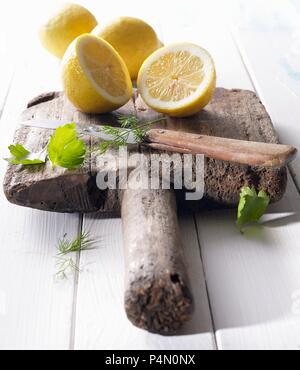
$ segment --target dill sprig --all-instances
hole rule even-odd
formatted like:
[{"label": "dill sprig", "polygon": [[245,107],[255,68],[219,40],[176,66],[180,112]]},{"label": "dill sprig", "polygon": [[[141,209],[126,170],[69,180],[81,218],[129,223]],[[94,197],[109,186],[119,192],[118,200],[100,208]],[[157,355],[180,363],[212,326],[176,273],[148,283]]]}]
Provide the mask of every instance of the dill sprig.
[{"label": "dill sprig", "polygon": [[63,238],[59,239],[57,247],[58,252],[56,256],[57,261],[56,265],[58,270],[55,275],[56,278],[62,280],[67,279],[70,273],[80,272],[80,269],[75,260],[71,257],[64,257],[68,254],[90,249],[92,249],[95,242],[93,239],[91,239],[88,232],[83,232],[74,239],[70,241],[67,237],[67,234],[64,234]]},{"label": "dill sprig", "polygon": [[102,126],[102,132],[112,137],[112,140],[105,140],[100,143],[100,149],[101,153],[105,152],[111,147],[118,148],[127,144],[130,135],[132,135],[134,139],[135,143],[139,143],[143,141],[147,132],[152,124],[165,120],[165,117],[161,117],[157,119],[145,122],[141,122],[137,117],[133,115],[129,116],[122,115],[118,115],[118,122],[120,125],[120,127],[116,127],[108,125]]},{"label": "dill sprig", "polygon": [[62,280],[68,279],[68,275],[69,273],[80,272],[80,270],[77,264],[74,260],[73,258],[58,258],[57,264],[56,265],[58,266],[58,270],[55,274],[55,278]]},{"label": "dill sprig", "polygon": [[64,234],[63,238],[59,240],[57,248],[59,252],[58,255],[64,255],[73,252],[83,251],[84,250],[91,249],[95,241],[91,239],[88,232],[82,232],[80,235],[73,240],[70,240],[67,238],[67,234]]}]

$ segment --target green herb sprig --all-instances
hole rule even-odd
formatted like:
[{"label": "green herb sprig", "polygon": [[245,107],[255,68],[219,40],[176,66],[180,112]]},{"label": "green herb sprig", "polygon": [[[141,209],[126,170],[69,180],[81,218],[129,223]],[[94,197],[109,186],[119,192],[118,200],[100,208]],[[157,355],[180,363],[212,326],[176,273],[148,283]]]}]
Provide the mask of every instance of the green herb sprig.
[{"label": "green herb sprig", "polygon": [[[16,165],[28,165],[45,164],[48,157],[53,167],[57,166],[68,169],[74,169],[80,167],[83,163],[88,150],[84,141],[79,137],[83,135],[99,136],[99,132],[92,132],[85,129],[77,130],[75,123],[69,123],[57,128],[51,137],[47,146],[37,153],[32,153],[20,144],[10,145],[8,148],[11,154],[11,158],[4,158],[10,163]],[[163,117],[142,123],[135,115],[130,116],[118,115],[117,119],[120,127],[115,127],[108,125],[103,125],[100,130],[104,133],[112,137],[111,140],[102,140],[99,147],[101,154],[105,153],[110,147],[118,148],[127,144],[130,135],[133,136],[135,143],[140,143],[144,138],[151,125],[166,119]]]},{"label": "green herb sprig", "polygon": [[135,143],[139,143],[143,141],[147,132],[151,126],[155,123],[165,120],[165,117],[161,117],[157,119],[148,121],[142,123],[135,115],[128,116],[118,115],[118,122],[121,127],[116,127],[108,125],[102,126],[102,131],[113,138],[110,140],[105,140],[100,143],[100,152],[103,153],[107,151],[110,147],[114,148],[118,148],[126,145],[129,139],[130,135],[132,135],[134,139]]},{"label": "green herb sprig", "polygon": [[54,133],[51,137],[47,148],[48,150],[48,155],[53,167],[57,165],[61,167],[69,169],[73,169],[79,167],[83,164],[85,158],[86,150],[86,146],[83,140],[78,139],[78,135],[75,123],[71,123],[57,128]]},{"label": "green herb sprig", "polygon": [[69,240],[67,237],[67,234],[64,234],[63,238],[59,240],[57,250],[58,248],[59,255],[64,255],[73,252],[84,251],[82,250],[92,249],[93,246],[95,242],[95,240],[91,239],[88,232],[82,232],[80,235],[73,240]]},{"label": "green herb sprig", "polygon": [[32,153],[26,149],[23,145],[19,144],[15,144],[17,145],[10,145],[8,148],[10,152],[11,156],[12,157],[6,158],[5,159],[5,160],[12,164],[17,165],[27,165],[40,164],[44,164],[46,160],[46,156],[47,154],[45,149],[37,153]]},{"label": "green herb sprig", "polygon": [[77,264],[74,260],[73,258],[57,258],[57,264],[58,269],[54,276],[56,279],[61,280],[67,280],[70,273],[80,272],[80,269]]},{"label": "green herb sprig", "polygon": [[62,280],[67,279],[70,273],[80,272],[80,269],[73,257],[64,257],[69,254],[82,251],[92,249],[95,242],[95,240],[91,239],[88,232],[82,232],[79,236],[72,240],[67,239],[67,234],[64,234],[63,238],[59,239],[57,247],[58,252],[56,256],[57,263],[56,264],[58,270],[55,274],[55,278]]},{"label": "green herb sprig", "polygon": [[261,190],[257,193],[254,187],[250,188],[249,186],[241,188],[240,198],[237,215],[237,225],[241,232],[246,224],[253,222],[258,222],[264,213],[265,213],[270,202],[270,198],[264,190]]}]

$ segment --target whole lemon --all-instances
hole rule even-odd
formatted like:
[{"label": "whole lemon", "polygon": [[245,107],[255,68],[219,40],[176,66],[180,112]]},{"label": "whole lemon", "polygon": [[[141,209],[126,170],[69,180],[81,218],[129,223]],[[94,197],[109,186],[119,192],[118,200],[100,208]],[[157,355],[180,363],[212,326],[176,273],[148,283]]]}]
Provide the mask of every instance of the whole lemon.
[{"label": "whole lemon", "polygon": [[76,4],[67,3],[58,10],[40,29],[39,36],[44,47],[51,53],[60,58],[62,58],[66,50],[70,44],[75,38],[84,33],[89,33],[97,24],[96,18],[85,8]]},{"label": "whole lemon", "polygon": [[145,59],[156,50],[162,46],[155,32],[151,26],[142,20],[131,17],[121,17],[112,21],[103,27],[97,26],[92,32],[92,34],[102,38],[111,44],[117,51],[124,60],[132,79],[136,79],[140,68]]}]

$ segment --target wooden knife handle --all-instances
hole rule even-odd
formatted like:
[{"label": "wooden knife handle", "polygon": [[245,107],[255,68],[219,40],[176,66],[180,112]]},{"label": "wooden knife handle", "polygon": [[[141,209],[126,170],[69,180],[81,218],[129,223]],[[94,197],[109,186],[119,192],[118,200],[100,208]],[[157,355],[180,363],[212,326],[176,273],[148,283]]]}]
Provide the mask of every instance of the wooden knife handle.
[{"label": "wooden knife handle", "polygon": [[195,154],[202,154],[210,158],[241,164],[253,166],[272,167],[283,167],[296,157],[297,149],[291,146],[287,145],[248,141],[232,139],[181,132],[173,130],[159,129],[152,129],[148,131],[145,139],[146,145],[151,148],[175,152]]}]

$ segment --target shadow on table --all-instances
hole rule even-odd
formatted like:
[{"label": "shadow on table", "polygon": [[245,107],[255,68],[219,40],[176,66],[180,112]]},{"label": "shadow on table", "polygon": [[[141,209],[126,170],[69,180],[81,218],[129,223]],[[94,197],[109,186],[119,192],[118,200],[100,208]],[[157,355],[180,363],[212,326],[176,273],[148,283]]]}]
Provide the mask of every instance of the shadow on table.
[{"label": "shadow on table", "polygon": [[287,212],[283,214],[279,213],[280,214],[273,213],[271,219],[262,219],[260,223],[256,224],[252,224],[248,225],[243,228],[242,232],[245,238],[252,239],[254,240],[258,238],[264,241],[266,246],[269,245],[271,246],[273,244],[268,242],[268,238],[266,232],[269,229],[274,229],[285,226],[294,224],[300,222],[300,213],[292,212]]},{"label": "shadow on table", "polygon": [[[295,199],[289,201],[270,206],[268,213],[259,224],[246,226],[241,234],[236,228],[234,224],[236,217],[236,211],[225,211],[207,212],[203,215],[199,214],[198,229],[206,274],[209,299],[211,304],[213,320],[216,330],[252,326],[282,319],[293,318],[292,308],[293,304],[292,294],[300,289],[300,272],[298,264],[300,260],[300,244],[297,231],[300,221],[299,202]],[[300,322],[295,315],[295,321]]]}]

